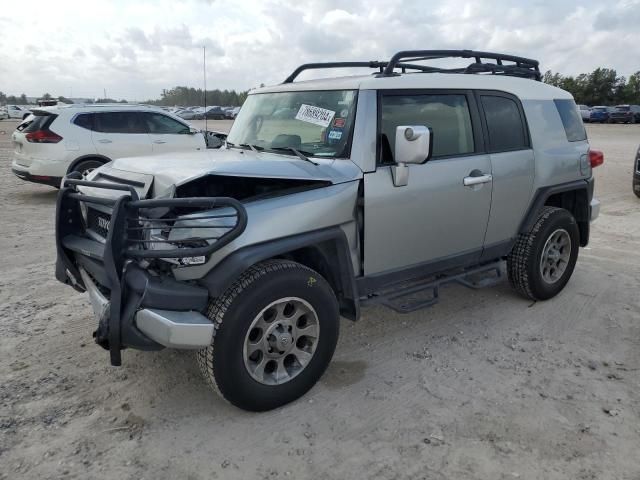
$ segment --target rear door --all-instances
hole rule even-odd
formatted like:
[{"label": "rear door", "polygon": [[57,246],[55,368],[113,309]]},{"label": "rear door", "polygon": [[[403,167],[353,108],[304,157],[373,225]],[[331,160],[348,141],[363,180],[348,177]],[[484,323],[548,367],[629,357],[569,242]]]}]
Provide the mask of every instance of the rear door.
[{"label": "rear door", "polygon": [[98,153],[112,159],[127,157],[148,155],[152,153],[151,141],[147,131],[143,116],[145,112],[127,111],[113,111],[111,112],[96,112],[93,116],[93,123],[92,140]]},{"label": "rear door", "polygon": [[159,153],[181,151],[191,151],[205,149],[206,145],[204,137],[202,133],[192,133],[190,126],[161,113],[153,112],[144,113],[145,124],[152,144],[153,153]]},{"label": "rear door", "polygon": [[[375,172],[365,174],[364,266],[365,276],[425,264],[452,266],[452,262],[467,264],[477,262],[481,255],[491,203],[491,164],[489,155],[483,152],[482,131],[475,99],[471,91],[384,91],[379,95],[378,164]],[[432,128],[433,157],[425,163],[409,165],[408,185],[396,187],[392,180],[391,167],[395,161],[393,157],[396,127],[403,125],[423,125]],[[478,177],[473,185],[465,186],[467,177]]]},{"label": "rear door", "polygon": [[[492,203],[486,236],[484,257],[489,258],[502,253],[501,249],[516,233],[520,223],[523,219],[531,197],[534,177],[534,155],[524,112],[520,102],[515,96],[502,92],[482,91],[477,93],[478,103],[481,109],[481,119],[485,133],[487,149],[490,155],[493,181]],[[571,106],[576,117],[580,118],[575,107]]]}]

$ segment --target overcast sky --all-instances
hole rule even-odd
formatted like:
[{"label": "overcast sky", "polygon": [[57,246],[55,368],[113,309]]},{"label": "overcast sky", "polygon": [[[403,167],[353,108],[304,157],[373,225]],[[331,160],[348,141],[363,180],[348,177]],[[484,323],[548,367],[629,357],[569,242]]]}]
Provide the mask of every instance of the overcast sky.
[{"label": "overcast sky", "polygon": [[104,88],[110,98],[140,100],[158,97],[162,89],[178,85],[202,87],[202,45],[207,47],[208,88],[243,89],[282,81],[298,64],[313,61],[388,59],[393,52],[404,49],[464,48],[504,52],[539,59],[542,71],[549,69],[567,74],[585,73],[599,66],[614,68],[623,76],[640,70],[640,0],[521,0],[517,2],[505,0],[464,1],[460,0],[262,0],[194,0],[112,1],[32,0],[28,2],[8,1],[0,2],[0,90],[8,94],[38,96],[46,91],[56,96],[102,97]]}]

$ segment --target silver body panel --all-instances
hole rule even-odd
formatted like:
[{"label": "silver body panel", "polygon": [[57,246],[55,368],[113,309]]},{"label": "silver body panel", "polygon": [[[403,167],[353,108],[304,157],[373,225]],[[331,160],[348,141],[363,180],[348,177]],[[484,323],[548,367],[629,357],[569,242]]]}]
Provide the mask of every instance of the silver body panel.
[{"label": "silver body panel", "polygon": [[487,226],[491,202],[491,184],[464,186],[463,181],[473,170],[491,173],[491,164],[489,155],[473,155],[459,158],[434,159],[420,165],[409,165],[408,185],[400,187],[394,187],[389,167],[379,167],[376,172],[365,174],[365,226],[364,273],[368,275],[401,268],[449,256],[478,250],[479,259]]}]

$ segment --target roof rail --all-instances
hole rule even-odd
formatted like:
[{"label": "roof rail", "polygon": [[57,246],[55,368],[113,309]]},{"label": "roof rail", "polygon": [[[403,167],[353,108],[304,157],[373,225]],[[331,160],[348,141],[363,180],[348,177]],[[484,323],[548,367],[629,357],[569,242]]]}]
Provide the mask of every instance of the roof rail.
[{"label": "roof rail", "polygon": [[[529,78],[540,81],[541,77],[539,69],[539,62],[536,60],[515,56],[497,53],[468,50],[411,50],[396,52],[388,63],[381,75],[387,76],[394,75],[394,69],[401,60],[416,61],[450,58],[473,58],[475,62],[464,68],[447,69],[443,68],[434,68],[434,70],[443,73],[490,73]],[[495,63],[485,63],[483,59],[495,60]],[[505,66],[504,61],[511,62]]]},{"label": "roof rail", "polygon": [[[469,74],[484,73],[521,77],[541,81],[541,77],[538,60],[497,53],[468,50],[412,50],[396,52],[389,62],[379,61],[357,62],[338,62],[312,63],[300,65],[282,83],[292,83],[299,74],[305,70],[339,68],[379,68],[378,76],[390,76],[399,74],[395,69],[401,69],[401,74],[411,69],[418,72],[457,73],[465,73]],[[439,59],[445,58],[472,58],[476,61],[466,67],[458,68],[441,68],[418,64],[401,62],[402,59],[410,62]],[[482,60],[495,60],[495,63],[487,63]]]},{"label": "roof rail", "polygon": [[[315,63],[303,64],[298,67],[285,79],[283,83],[292,83],[297,76],[305,70],[339,68],[378,68],[381,75],[389,62],[374,61],[362,62],[353,62],[333,62]],[[423,72],[431,72],[439,70],[429,66],[403,63],[396,63],[395,68],[400,68],[404,74],[406,70],[415,70]]]}]

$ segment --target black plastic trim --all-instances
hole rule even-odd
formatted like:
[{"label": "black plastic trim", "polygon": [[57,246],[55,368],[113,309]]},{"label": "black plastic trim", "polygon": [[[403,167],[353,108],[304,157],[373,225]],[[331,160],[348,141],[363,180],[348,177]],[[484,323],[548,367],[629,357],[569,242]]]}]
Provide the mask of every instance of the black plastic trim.
[{"label": "black plastic trim", "polygon": [[357,320],[360,315],[359,299],[348,242],[344,233],[338,226],[323,229],[269,241],[245,247],[237,250],[225,258],[198,282],[207,288],[210,296],[215,297],[222,295],[231,284],[247,269],[258,262],[276,257],[281,257],[306,247],[316,247],[322,251],[328,259],[327,265],[334,280],[337,284],[337,294],[340,305],[341,314],[347,318]]},{"label": "black plastic trim", "polygon": [[452,269],[471,266],[479,264],[479,260],[483,250],[480,248],[462,254],[454,255],[425,262],[401,268],[361,277],[356,279],[357,288],[361,298],[374,294],[382,289],[401,282],[418,279],[439,273],[445,272]]},{"label": "black plastic trim", "polygon": [[[536,191],[525,216],[518,230],[519,233],[526,233],[530,231],[536,220],[540,211],[549,197],[554,194],[580,190],[585,190],[587,193],[587,201],[589,204],[593,196],[593,178],[585,180],[578,180],[562,184],[540,188]],[[584,218],[575,218],[579,221],[589,220],[589,211],[584,211]]]},{"label": "black plastic trim", "polygon": [[22,180],[27,181],[34,183],[42,184],[58,188],[62,181],[62,177],[46,176],[35,176],[26,171],[19,170],[12,167],[12,172],[14,175]]}]

